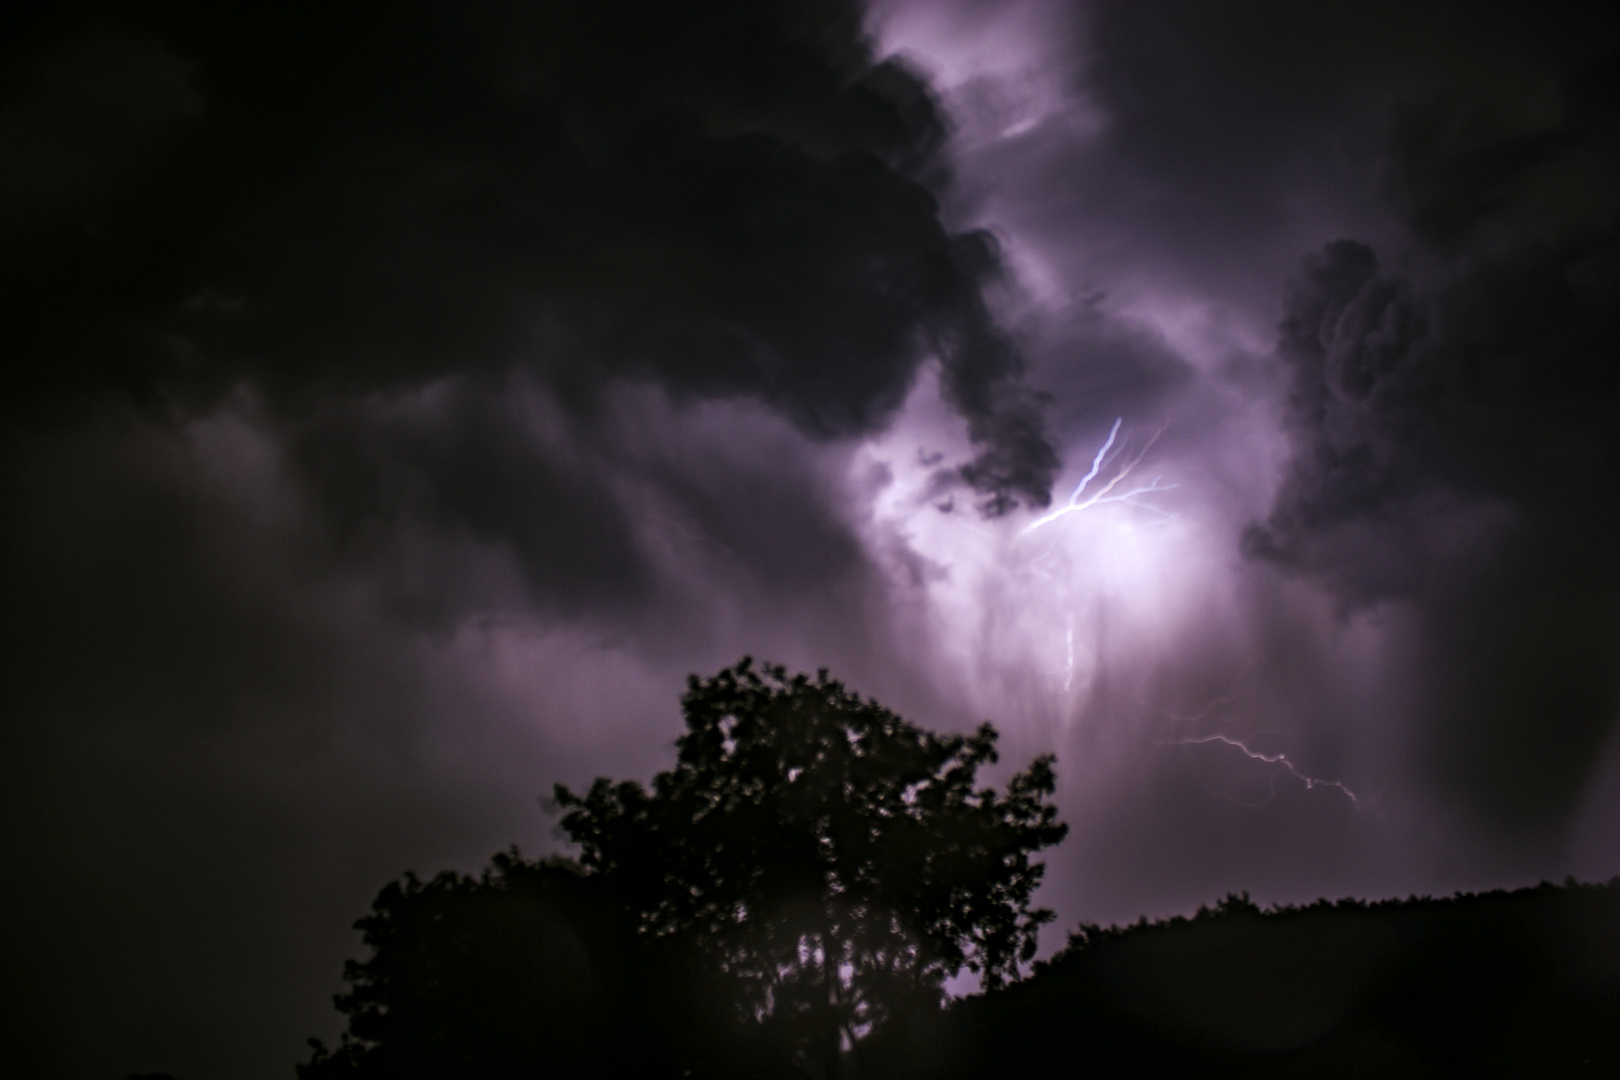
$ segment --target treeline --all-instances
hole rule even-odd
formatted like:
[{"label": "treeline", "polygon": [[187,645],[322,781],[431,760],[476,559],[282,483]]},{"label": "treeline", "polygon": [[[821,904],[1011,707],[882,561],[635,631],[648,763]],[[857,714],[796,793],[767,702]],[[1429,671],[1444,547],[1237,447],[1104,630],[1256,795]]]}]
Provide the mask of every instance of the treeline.
[{"label": "treeline", "polygon": [[1620,883],[1552,886],[1443,899],[1329,903],[1263,910],[1236,896],[1194,916],[1119,928],[1082,927],[1063,951],[1022,980],[984,994],[897,1016],[831,1062],[796,1057],[792,1033],[738,1021],[726,986],[623,922],[590,877],[564,861],[528,862],[511,852],[477,879],[448,874],[389,885],[363,923],[373,958],[350,965],[351,993],[339,1002],[351,1018],[350,1039],[298,1068],[302,1080],[372,1077],[799,1077],[928,1078],[1176,1075],[1206,1077],[1505,1077],[1620,1075]]},{"label": "treeline", "polygon": [[[1188,918],[1117,928],[1080,927],[1059,956],[1031,967],[1039,928],[1053,916],[1031,903],[1045,867],[1033,857],[1065,836],[1055,811],[1053,758],[1039,756],[998,790],[977,783],[978,769],[997,760],[994,728],[944,736],[923,730],[820,673],[815,678],[745,661],[710,678],[689,680],[675,765],[644,785],[600,779],[582,794],[558,785],[552,801],[579,859],[524,860],[514,848],[475,878],[451,873],[389,884],[359,924],[370,956],[348,963],[338,1007],[349,1023],[337,1046],[315,1044],[299,1080],[577,1077],[960,1080],[1044,1075],[1250,1077],[1620,1076],[1620,882],[1374,904],[1347,901],[1264,911],[1238,896]],[[965,970],[978,976],[983,994],[949,1002],[944,985]]]}]

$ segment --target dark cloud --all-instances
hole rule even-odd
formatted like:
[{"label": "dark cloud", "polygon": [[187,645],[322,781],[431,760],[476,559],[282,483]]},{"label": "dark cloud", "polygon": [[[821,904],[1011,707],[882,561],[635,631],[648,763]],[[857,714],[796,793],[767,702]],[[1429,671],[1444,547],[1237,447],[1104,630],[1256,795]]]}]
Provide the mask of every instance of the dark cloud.
[{"label": "dark cloud", "polygon": [[[950,397],[985,456],[967,475],[993,511],[1044,500],[1056,462],[1033,399],[1016,388],[1021,362],[978,296],[998,262],[985,237],[948,233],[926,181],[940,181],[942,123],[925,86],[903,66],[873,62],[855,4],[806,0],[788,4],[488,4],[442,8],[242,6],[211,12],[159,8],[103,17],[92,32],[65,16],[12,48],[30,63],[3,135],[13,163],[49,142],[42,169],[2,188],[11,254],[4,275],[8,398],[16,409],[116,387],[142,401],[204,406],[245,379],[284,405],[323,395],[395,390],[451,375],[528,368],[586,409],[612,378],[651,378],[679,395],[755,397],[820,439],[872,433],[892,417],[926,354],[942,356]],[[103,184],[111,162],[129,159],[130,178]],[[72,77],[92,63],[97,79]]]},{"label": "dark cloud", "polygon": [[[283,434],[292,468],[301,477],[335,563],[351,572],[382,572],[395,614],[414,624],[452,626],[467,612],[550,611],[563,618],[620,617],[659,602],[662,582],[637,538],[641,528],[607,482],[604,461],[571,444],[573,425],[559,409],[542,410],[520,383],[500,391],[450,381],[386,398],[335,399],[307,412]],[[476,549],[510,562],[513,573],[488,575],[489,557],[464,558]]]},{"label": "dark cloud", "polygon": [[7,234],[23,231],[76,204],[82,206],[104,198],[177,130],[198,117],[203,104],[190,83],[191,65],[159,43],[144,37],[90,32],[31,58],[14,81],[5,109],[0,109],[0,144],[6,148],[5,164],[0,167],[0,228]]},{"label": "dark cloud", "polygon": [[1067,440],[1096,440],[1099,430],[1104,434],[1115,417],[1128,416],[1132,425],[1162,427],[1179,393],[1195,389],[1197,370],[1175,351],[1152,326],[1119,317],[1108,310],[1106,295],[1094,294],[1068,306],[1062,314],[1040,329],[1036,372],[1053,397],[1051,426]]},{"label": "dark cloud", "polygon": [[[990,101],[995,95],[971,79],[950,100],[970,114],[987,112],[968,177],[987,213],[971,216],[1017,230],[1074,296],[1106,291],[1118,300],[1146,289],[1270,317],[1279,284],[1304,253],[1345,235],[1382,248],[1406,234],[1389,215],[1389,196],[1404,183],[1387,154],[1393,119],[1423,102],[1516,101],[1534,125],[1548,78],[1560,79],[1606,49],[1615,29],[1607,5],[1586,0],[1548,3],[1530,13],[1510,0],[1468,5],[1393,2],[1292,4],[1270,0],[1197,4],[1150,0],[1144,3],[1020,4],[1018,9],[1048,7],[1049,37],[1065,47],[1047,47],[1044,58],[1068,99],[1046,106]],[[1465,125],[1448,137],[1466,140],[1483,133]],[[1433,141],[1413,126],[1414,142]],[[1008,117],[1024,118],[1006,134]]]},{"label": "dark cloud", "polygon": [[1288,418],[1296,452],[1270,517],[1244,537],[1248,553],[1325,578],[1347,605],[1409,600],[1422,612],[1432,766],[1485,815],[1508,824],[1554,821],[1580,798],[1584,779],[1620,716],[1619,639],[1612,616],[1620,591],[1611,553],[1620,546],[1620,503],[1611,479],[1620,463],[1620,371],[1614,363],[1620,284],[1615,192],[1620,189],[1620,132],[1614,121],[1615,61],[1611,55],[1548,72],[1536,103],[1454,92],[1403,109],[1395,126],[1393,170],[1412,226],[1414,272],[1385,271],[1371,247],[1338,241],[1309,263],[1290,300],[1278,350],[1289,372]]},{"label": "dark cloud", "polygon": [[[1439,434],[1433,428],[1436,392],[1445,384],[1423,347],[1428,341],[1432,316],[1413,298],[1411,283],[1380,276],[1377,257],[1369,247],[1353,241],[1338,241],[1309,263],[1281,329],[1280,353],[1290,370],[1288,417],[1297,451],[1267,526],[1250,528],[1244,539],[1251,554],[1336,575],[1339,589],[1362,603],[1413,591],[1424,569],[1421,536],[1389,519],[1388,510],[1435,492]],[[1377,528],[1386,524],[1392,531],[1387,544],[1377,544]]]},{"label": "dark cloud", "polygon": [[[1070,97],[1068,107],[1036,110],[1016,136],[997,139],[984,152],[979,188],[998,222],[1020,227],[1074,296],[1107,293],[1117,300],[1148,289],[1251,309],[1273,304],[1277,278],[1304,246],[1320,243],[1320,230],[1361,228],[1378,217],[1375,160],[1395,86],[1390,58],[1379,56],[1405,17],[1387,17],[1382,25],[1359,5],[1149,3],[1076,5],[1080,18],[1053,19],[1071,47],[1058,57]],[[1010,184],[1034,194],[1021,202],[1003,197]]]}]

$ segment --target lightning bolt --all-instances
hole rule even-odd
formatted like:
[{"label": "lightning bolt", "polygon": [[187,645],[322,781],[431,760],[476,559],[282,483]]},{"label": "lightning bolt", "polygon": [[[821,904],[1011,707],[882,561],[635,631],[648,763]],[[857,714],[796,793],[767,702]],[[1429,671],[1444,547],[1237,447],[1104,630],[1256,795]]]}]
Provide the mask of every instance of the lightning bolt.
[{"label": "lightning bolt", "polygon": [[1072,688],[1075,670],[1074,624],[1072,614],[1068,623],[1066,636],[1067,658],[1066,676],[1064,682],[1064,692],[1069,692]]},{"label": "lightning bolt", "polygon": [[1068,514],[1082,511],[1103,503],[1123,502],[1167,516],[1167,512],[1152,505],[1133,501],[1138,497],[1149,493],[1175,489],[1178,485],[1161,483],[1161,477],[1156,476],[1146,484],[1116,493],[1116,489],[1143,459],[1162,433],[1155,433],[1102,487],[1083,499],[1087,487],[1101,472],[1105,464],[1123,452],[1123,447],[1118,451],[1113,450],[1122,424],[1122,417],[1115,420],[1105,442],[1095,455],[1090,470],[1080,481],[1065,505],[1033,521],[1020,532],[1021,536]]},{"label": "lightning bolt", "polygon": [[1242,740],[1223,734],[1210,735],[1169,740],[1159,740],[1159,745],[1199,745],[1211,743],[1218,743],[1233,747],[1253,760],[1275,765],[1281,765],[1289,773],[1304,783],[1308,791],[1319,787],[1335,788],[1346,796],[1357,810],[1361,810],[1361,802],[1356,793],[1341,781],[1324,779],[1304,773],[1283,753],[1269,755],[1253,749]]}]

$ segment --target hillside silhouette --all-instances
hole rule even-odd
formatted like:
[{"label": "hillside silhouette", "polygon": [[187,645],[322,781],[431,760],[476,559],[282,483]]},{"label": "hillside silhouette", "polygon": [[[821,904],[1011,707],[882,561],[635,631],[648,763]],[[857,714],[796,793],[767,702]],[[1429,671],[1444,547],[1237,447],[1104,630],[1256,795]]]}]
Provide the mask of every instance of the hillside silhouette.
[{"label": "hillside silhouette", "polygon": [[[1200,1076],[1309,1077],[1620,1076],[1620,880],[1603,885],[1569,884],[1440,899],[1320,902],[1306,907],[1263,910],[1236,896],[1192,917],[1075,931],[1067,948],[1017,983],[920,1013],[863,1044],[847,1073],[870,1077],[955,1078],[1034,1075],[1141,1076],[1176,1070]],[[679,1076],[748,1077],[830,1075],[793,1068],[763,1030],[749,1031],[723,1015],[724,990],[615,919],[588,877],[566,861],[526,862],[509,852],[479,879],[449,875],[388,886],[363,928],[393,965],[370,998],[391,1007],[386,1022],[354,1022],[356,999],[343,998],[353,1035],[373,1041],[370,1058],[354,1043],[321,1053],[298,1071],[303,1080],[361,1076]]]},{"label": "hillside silhouette", "polygon": [[1087,1076],[1187,1075],[1245,1077],[1439,1077],[1620,1076],[1620,884],[1620,878],[1605,885],[1565,884],[1436,899],[1327,902],[1264,910],[1238,895],[1193,916],[1118,928],[1081,927],[1067,948],[1019,984],[956,1003],[936,1021],[931,1062],[920,1062],[913,1075],[945,1078],[1048,1074],[1083,1067]]}]

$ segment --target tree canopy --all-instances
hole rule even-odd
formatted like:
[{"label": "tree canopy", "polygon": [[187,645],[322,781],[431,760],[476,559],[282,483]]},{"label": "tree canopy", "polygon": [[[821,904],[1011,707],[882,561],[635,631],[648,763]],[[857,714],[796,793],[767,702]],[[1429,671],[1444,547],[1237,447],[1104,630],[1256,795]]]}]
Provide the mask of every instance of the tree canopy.
[{"label": "tree canopy", "polygon": [[998,791],[977,781],[980,768],[996,761],[997,732],[987,723],[970,734],[935,734],[914,725],[821,672],[813,678],[745,660],[709,679],[689,678],[675,765],[644,785],[598,778],[583,794],[555,787],[561,828],[579,848],[578,860],[525,861],[513,850],[476,878],[447,873],[388,885],[358,925],[373,955],[345,969],[350,991],[336,999],[350,1026],[338,1048],[320,1047],[299,1073],[306,1080],[457,1075],[838,1076],[883,1031],[905,1033],[907,1024],[938,1013],[947,980],[966,968],[990,989],[1018,979],[1051,912],[1031,906],[1044,867],[1031,856],[1066,835],[1053,807],[1053,758],[1039,756]]},{"label": "tree canopy", "polygon": [[356,923],[372,953],[366,961],[348,961],[344,975],[350,989],[335,1000],[350,1022],[340,1045],[329,1049],[316,1042],[312,1061],[298,1070],[303,1080],[354,1078],[530,1077],[553,1075],[659,1075],[659,1058],[645,1044],[613,1038],[620,1026],[645,1027],[643,983],[625,977],[630,971],[645,979],[635,935],[594,883],[567,859],[524,860],[515,849],[497,856],[478,878],[444,871],[426,882],[411,873],[381,890],[370,913]]},{"label": "tree canopy", "polygon": [[1053,916],[1030,905],[1045,868],[1030,856],[1066,835],[1049,799],[1055,787],[1052,757],[1044,754],[1010,780],[1004,793],[976,784],[979,768],[996,760],[997,733],[988,722],[969,735],[929,733],[822,673],[813,678],[745,660],[707,680],[692,676],[682,701],[687,731],[677,740],[677,762],[650,785],[599,779],[582,795],[557,785],[562,828],[579,847],[582,867],[606,881],[648,939],[684,943],[729,988],[737,1021],[761,1025],[807,1071],[828,1076],[864,1036],[917,1008],[938,1008],[946,980],[967,968],[989,989],[1014,978],[1035,953],[1038,928]]}]

